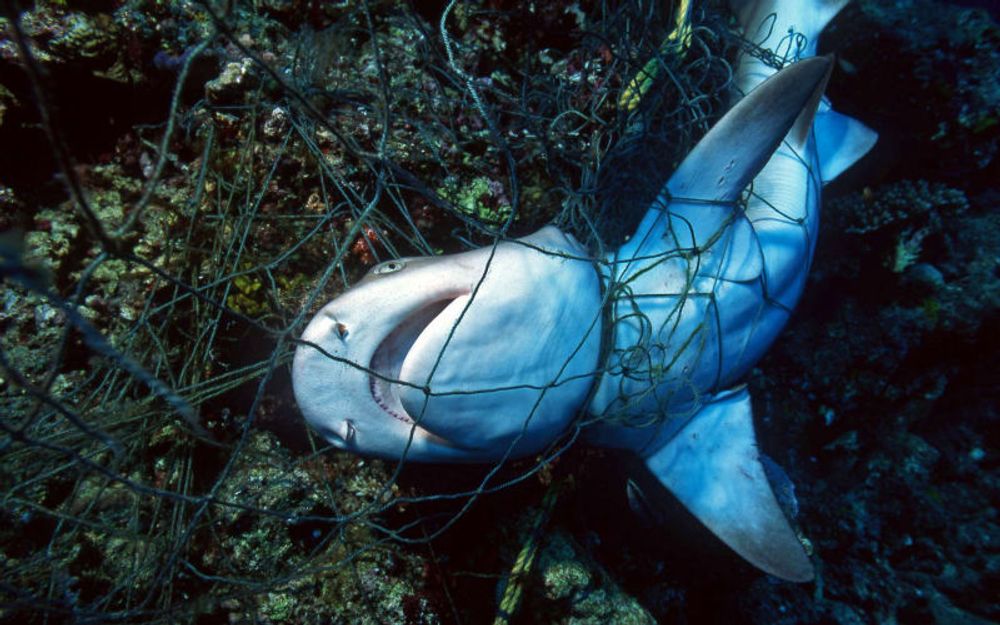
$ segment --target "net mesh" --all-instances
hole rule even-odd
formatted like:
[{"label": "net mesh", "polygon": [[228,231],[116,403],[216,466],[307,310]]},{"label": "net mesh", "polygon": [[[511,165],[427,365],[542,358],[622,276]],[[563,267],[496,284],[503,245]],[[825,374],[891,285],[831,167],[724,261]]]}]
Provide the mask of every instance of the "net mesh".
[{"label": "net mesh", "polygon": [[[53,3],[24,12],[7,3],[3,62],[21,79],[4,132],[23,114],[50,153],[35,186],[17,177],[20,165],[5,159],[3,202],[9,208],[0,252],[3,298],[0,482],[3,504],[0,616],[32,622],[91,621],[172,622],[179,619],[301,620],[322,606],[374,622],[460,620],[482,608],[449,593],[463,574],[442,572],[432,550],[408,548],[440,536],[481,496],[527,479],[553,480],[549,460],[572,442],[572,434],[541,457],[487,469],[468,486],[453,488],[418,479],[400,483],[403,465],[333,453],[305,427],[292,401],[288,368],[300,332],[317,307],[354,284],[373,264],[393,258],[461,251],[522,235],[550,222],[573,234],[599,259],[631,233],[672,169],[726,106],[731,60],[741,45],[717,6],[697,7],[685,47],[660,48],[674,21],[656,1],[617,3],[449,3],[431,10],[398,3],[126,3],[107,17],[106,29],[126,45],[112,55],[102,72],[123,74],[134,89],[170,103],[156,119],[117,129],[106,154],[97,155],[79,140],[71,104],[56,87],[58,68],[94,46],[70,45],[72,19],[93,19],[75,34],[88,42],[100,20]],[[631,112],[620,109],[621,90],[655,57],[659,73]],[[151,75],[171,88],[151,91]],[[45,20],[63,25],[58,38]]]}]

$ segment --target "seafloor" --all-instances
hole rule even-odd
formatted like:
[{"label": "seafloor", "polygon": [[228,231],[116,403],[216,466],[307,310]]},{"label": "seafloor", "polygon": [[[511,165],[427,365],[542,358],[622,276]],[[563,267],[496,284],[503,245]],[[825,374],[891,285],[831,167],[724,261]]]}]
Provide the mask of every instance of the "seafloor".
[{"label": "seafloor", "polygon": [[[835,107],[879,131],[876,149],[826,191],[820,240],[805,295],[783,335],[750,376],[760,445],[795,485],[783,492],[818,570],[815,583],[795,584],[769,577],[740,560],[674,502],[640,515],[629,506],[625,484],[637,467],[623,454],[576,445],[553,460],[525,459],[498,467],[414,465],[359,458],[329,450],[304,425],[292,398],[288,369],[295,338],[315,309],[383,258],[461,250],[553,222],[577,235],[594,253],[621,240],[678,161],[726,106],[728,67],[740,46],[722,2],[695,3],[693,46],[661,49],[676,10],[670,2],[338,2],[263,0],[253,3],[55,0],[3,4],[0,79],[0,621],[14,623],[698,623],[975,625],[1000,621],[1000,25],[979,2],[858,0],[826,29],[820,49],[838,54],[828,93]],[[619,104],[630,78],[658,52],[660,72],[634,111]]]}]

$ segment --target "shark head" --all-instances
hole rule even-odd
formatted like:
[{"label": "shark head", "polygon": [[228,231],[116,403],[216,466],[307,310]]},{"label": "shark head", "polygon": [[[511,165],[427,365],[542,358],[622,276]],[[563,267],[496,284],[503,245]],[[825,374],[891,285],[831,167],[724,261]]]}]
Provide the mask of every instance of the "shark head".
[{"label": "shark head", "polygon": [[477,461],[536,452],[552,442],[567,427],[585,401],[592,384],[600,349],[601,300],[599,278],[580,243],[551,225],[527,237],[453,255],[390,260],[374,267],[363,280],[323,307],[310,322],[295,353],[292,375],[295,398],[306,419],[335,447],[363,454],[434,461]]}]

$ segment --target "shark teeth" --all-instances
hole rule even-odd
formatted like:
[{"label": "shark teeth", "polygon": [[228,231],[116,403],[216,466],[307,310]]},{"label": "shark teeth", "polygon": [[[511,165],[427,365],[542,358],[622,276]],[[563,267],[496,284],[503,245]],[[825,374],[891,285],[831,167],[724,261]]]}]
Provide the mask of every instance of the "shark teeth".
[{"label": "shark teeth", "polygon": [[390,416],[408,424],[413,424],[414,420],[404,407],[399,398],[399,382],[423,383],[419,381],[400,380],[400,373],[404,360],[419,336],[427,327],[454,299],[449,298],[434,302],[415,311],[390,332],[378,347],[373,355],[369,368],[378,375],[369,374],[370,390],[375,403]]},{"label": "shark teeth", "polygon": [[413,420],[400,404],[399,407],[403,414],[392,408],[385,398],[387,394],[392,402],[399,405],[398,400],[392,390],[390,383],[378,378],[374,376],[370,376],[370,388],[371,394],[376,404],[392,417],[408,424],[414,424]]}]

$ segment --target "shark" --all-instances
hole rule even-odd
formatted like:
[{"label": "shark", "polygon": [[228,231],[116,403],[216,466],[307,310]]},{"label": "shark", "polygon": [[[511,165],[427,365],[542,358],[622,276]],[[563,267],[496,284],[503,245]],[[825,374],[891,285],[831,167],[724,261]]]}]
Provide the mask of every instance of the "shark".
[{"label": "shark", "polygon": [[456,254],[393,259],[374,266],[362,280],[322,307],[303,331],[292,364],[293,395],[306,421],[335,448],[359,454],[424,462],[493,462],[540,453],[576,426],[586,444],[628,450],[641,459],[654,481],[674,495],[707,528],[749,562],[779,578],[801,582],[814,578],[813,563],[771,489],[756,442],[751,399],[744,379],[785,326],[803,290],[818,234],[821,187],[867,153],[877,135],[857,121],[835,113],[822,97],[834,61],[815,56],[817,35],[847,0],[732,1],[747,40],[784,62],[781,70],[748,53],[740,56],[734,74],[734,103],[676,168],[630,238],[604,258],[596,258],[571,235],[549,225],[531,235]]}]

